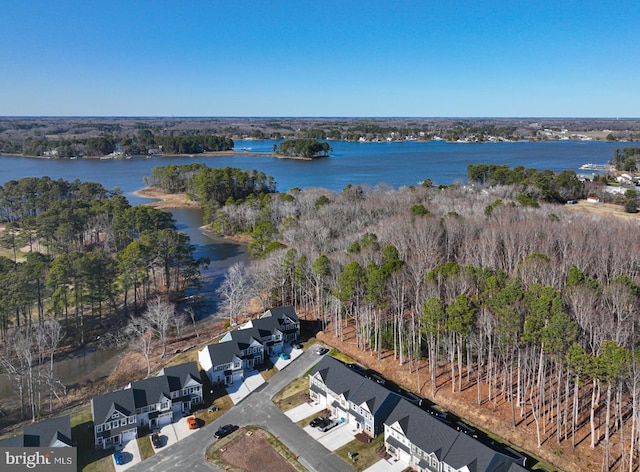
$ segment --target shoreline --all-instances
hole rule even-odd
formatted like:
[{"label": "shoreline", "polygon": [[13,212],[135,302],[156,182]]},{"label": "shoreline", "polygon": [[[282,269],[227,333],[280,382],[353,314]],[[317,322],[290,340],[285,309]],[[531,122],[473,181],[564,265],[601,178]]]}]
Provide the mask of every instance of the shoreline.
[{"label": "shoreline", "polygon": [[[173,194],[165,193],[154,187],[146,187],[135,191],[134,190],[133,194],[142,198],[152,199],[156,201],[143,204],[162,210],[169,210],[175,208],[199,208],[202,206],[195,202],[189,200],[185,193]],[[252,240],[251,236],[244,234],[225,236],[219,236],[214,233],[208,225],[200,225],[199,229],[212,239],[222,239],[248,245]]]},{"label": "shoreline", "polygon": [[154,187],[149,186],[135,191],[132,193],[138,197],[155,200],[144,204],[159,209],[184,208],[199,208],[201,205],[188,199],[186,193],[169,194],[161,191]]}]

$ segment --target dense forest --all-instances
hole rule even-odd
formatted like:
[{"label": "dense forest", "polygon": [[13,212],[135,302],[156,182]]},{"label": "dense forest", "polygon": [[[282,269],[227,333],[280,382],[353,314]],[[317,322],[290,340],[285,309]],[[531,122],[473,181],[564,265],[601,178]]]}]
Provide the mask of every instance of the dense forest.
[{"label": "dense forest", "polygon": [[[356,332],[355,344],[377,358],[387,349],[399,365],[415,366],[427,361],[428,374],[415,369],[420,394],[432,397],[444,388],[452,395],[474,388],[478,405],[511,404],[511,424],[514,429],[532,427],[541,454],[554,463],[554,445],[599,448],[602,463],[584,466],[607,470],[634,470],[638,468],[640,404],[640,356],[638,350],[640,262],[638,220],[589,215],[540,200],[535,206],[521,200],[531,182],[523,182],[506,185],[453,186],[436,188],[426,185],[395,190],[384,186],[369,188],[348,186],[338,193],[320,189],[298,190],[225,205],[217,213],[211,227],[222,233],[245,232],[254,238],[250,246],[254,261],[249,267],[235,266],[228,272],[220,294],[233,320],[249,298],[259,298],[265,307],[289,303],[315,312],[318,319],[340,339],[345,331]],[[572,178],[566,179],[572,192],[585,192]]]},{"label": "dense forest", "polygon": [[[44,177],[10,181],[0,188],[0,220],[4,229],[0,233],[0,244],[10,256],[0,256],[0,371],[11,377],[18,390],[23,414],[34,419],[43,413],[46,397],[51,409],[62,387],[53,376],[54,352],[63,344],[72,349],[94,339],[97,333],[113,342],[126,341],[117,338],[129,333],[129,340],[165,333],[168,327],[146,317],[147,324],[139,322],[146,309],[161,297],[168,302],[178,299],[186,287],[197,285],[200,267],[208,261],[192,257],[195,249],[185,234],[177,231],[172,214],[146,206],[131,206],[123,196],[106,190],[98,183],[54,180]],[[178,316],[171,316],[170,323],[179,322]]]}]

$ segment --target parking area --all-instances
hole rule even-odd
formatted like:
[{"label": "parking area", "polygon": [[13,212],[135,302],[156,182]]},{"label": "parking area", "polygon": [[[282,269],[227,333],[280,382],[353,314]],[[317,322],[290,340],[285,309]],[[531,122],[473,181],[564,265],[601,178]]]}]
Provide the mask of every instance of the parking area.
[{"label": "parking area", "polygon": [[225,386],[226,390],[234,404],[238,404],[243,399],[265,382],[264,379],[257,370],[245,371],[243,382],[235,382],[234,384]]},{"label": "parking area", "polygon": [[382,459],[371,466],[364,470],[364,472],[401,472],[407,469],[407,464],[400,461],[386,460]]},{"label": "parking area", "polygon": [[274,365],[278,370],[281,370],[288,366],[291,362],[305,352],[301,349],[293,348],[288,344],[283,347],[283,352],[289,356],[289,359],[285,359],[278,355],[274,356],[270,356],[270,359]]},{"label": "parking area", "polygon": [[186,418],[179,413],[174,413],[173,422],[162,427],[158,432],[163,447],[173,444],[183,438],[198,431],[198,429],[189,429]]},{"label": "parking area", "polygon": [[137,441],[136,439],[126,442],[123,447],[117,449],[122,452],[123,460],[124,464],[116,464],[115,460],[112,454],[112,458],[116,472],[125,471],[130,467],[142,461]]},{"label": "parking area", "polygon": [[309,417],[322,411],[327,408],[325,406],[317,403],[304,403],[286,412],[285,411],[285,415],[290,418],[292,422],[296,423],[301,420]]},{"label": "parking area", "polygon": [[323,432],[316,428],[309,426],[305,427],[304,429],[311,437],[319,442],[324,446],[331,451],[333,451],[354,440],[356,432],[351,425],[345,422],[326,432]]}]

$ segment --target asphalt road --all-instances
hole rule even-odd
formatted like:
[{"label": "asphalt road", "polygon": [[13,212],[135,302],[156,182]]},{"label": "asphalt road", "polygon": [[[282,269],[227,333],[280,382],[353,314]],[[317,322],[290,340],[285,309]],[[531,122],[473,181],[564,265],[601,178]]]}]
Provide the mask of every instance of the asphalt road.
[{"label": "asphalt road", "polygon": [[129,472],[201,472],[208,472],[221,470],[205,460],[205,452],[207,447],[214,442],[213,436],[218,427],[228,423],[243,426],[252,425],[262,427],[278,437],[290,450],[294,454],[298,455],[300,463],[311,472],[340,471],[349,472],[353,471],[345,462],[312,438],[301,428],[294,423],[272,403],[271,398],[294,379],[304,376],[308,370],[320,360],[320,356],[315,354],[315,347],[311,347],[303,354],[293,361],[285,368],[214,422],[174,444],[156,452],[153,456],[129,468]]}]

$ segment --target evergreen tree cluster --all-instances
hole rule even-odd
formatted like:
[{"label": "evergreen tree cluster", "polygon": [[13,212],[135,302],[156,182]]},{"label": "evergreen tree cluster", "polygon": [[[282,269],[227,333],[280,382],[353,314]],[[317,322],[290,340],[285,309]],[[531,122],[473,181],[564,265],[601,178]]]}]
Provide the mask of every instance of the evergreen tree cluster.
[{"label": "evergreen tree cluster", "polygon": [[10,327],[29,326],[35,322],[42,323],[48,313],[63,321],[65,329],[82,344],[89,319],[101,319],[104,314],[119,312],[126,319],[131,309],[135,312],[156,294],[164,294],[170,299],[176,298],[186,287],[197,283],[200,266],[208,261],[193,258],[195,248],[184,233],[177,232],[175,222],[170,213],[147,206],[130,206],[126,198],[116,192],[109,192],[99,184],[89,182],[29,178],[8,182],[0,188],[0,220],[6,225],[0,236],[0,244],[12,257],[0,256],[0,334],[5,335]]},{"label": "evergreen tree cluster", "polygon": [[636,172],[640,167],[639,163],[640,161],[640,147],[626,147],[622,148],[616,148],[612,159],[610,163],[614,166],[616,170],[621,171]]},{"label": "evergreen tree cluster", "polygon": [[282,142],[279,147],[278,154],[289,157],[296,157],[311,158],[328,155],[332,150],[328,143],[324,142],[319,142],[313,139],[295,139]]},{"label": "evergreen tree cluster", "polygon": [[564,203],[569,200],[574,200],[586,197],[584,183],[579,180],[575,172],[567,170],[556,174],[552,170],[537,171],[536,169],[517,166],[512,169],[508,165],[484,164],[469,164],[467,168],[467,175],[470,183],[493,186],[502,185],[510,185],[519,188],[527,201],[536,200],[553,203]]},{"label": "evergreen tree cluster", "polygon": [[118,151],[129,155],[146,154],[153,149],[161,149],[163,153],[174,154],[197,154],[208,152],[228,151],[233,149],[234,141],[229,137],[197,133],[188,133],[184,135],[171,135],[155,134],[149,129],[140,129],[135,136],[118,136],[108,133],[102,133],[99,137],[81,138],[72,137],[57,139],[52,139],[45,137],[40,137],[26,140],[19,151],[26,156],[47,156],[61,158],[79,156],[105,156]]},{"label": "evergreen tree cluster", "polygon": [[210,168],[203,164],[189,164],[185,165],[154,166],[147,183],[168,193],[186,193],[188,197],[204,206],[218,206],[230,202],[242,201],[251,195],[261,197],[266,194],[275,192],[277,184],[273,178],[260,171],[252,170],[242,170],[230,167],[218,168]]}]

